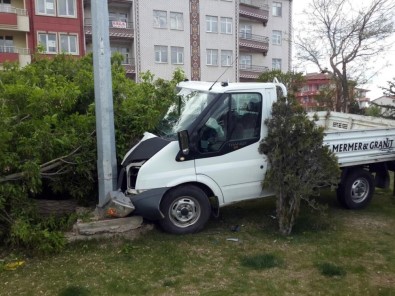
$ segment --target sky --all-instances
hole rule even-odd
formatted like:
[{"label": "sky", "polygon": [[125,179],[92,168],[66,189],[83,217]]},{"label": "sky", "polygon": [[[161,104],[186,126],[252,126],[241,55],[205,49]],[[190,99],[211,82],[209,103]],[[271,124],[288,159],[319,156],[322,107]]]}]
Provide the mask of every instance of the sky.
[{"label": "sky", "polygon": [[[367,94],[367,97],[371,100],[378,98],[383,95],[382,92],[383,92],[379,87],[384,87],[389,86],[387,82],[395,78],[395,34],[391,39],[393,43],[389,51],[382,53],[377,61],[371,62],[371,66],[375,67],[377,74],[373,73],[369,73],[368,77],[372,77],[367,84],[357,86],[359,87],[370,90]],[[298,23],[302,21],[304,17],[303,10],[307,8],[311,0],[293,0],[293,15],[294,35],[296,32],[298,27]],[[318,72],[318,67],[311,65],[306,65],[303,69],[299,68],[296,70],[300,71],[313,72]],[[354,6],[360,5],[361,0],[350,0]],[[294,63],[297,62],[294,56]],[[384,66],[389,63],[391,65]],[[293,51],[295,55],[295,48]],[[395,22],[395,16],[394,19]]]}]

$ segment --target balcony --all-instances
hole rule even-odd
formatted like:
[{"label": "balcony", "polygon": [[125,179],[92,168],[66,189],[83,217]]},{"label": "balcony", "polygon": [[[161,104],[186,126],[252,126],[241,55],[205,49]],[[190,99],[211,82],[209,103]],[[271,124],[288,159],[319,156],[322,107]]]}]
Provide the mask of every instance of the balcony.
[{"label": "balcony", "polygon": [[251,19],[262,22],[264,26],[266,26],[268,21],[269,15],[269,5],[265,3],[262,3],[265,1],[259,0],[240,0],[240,4],[239,13],[241,17],[245,17]]},{"label": "balcony", "polygon": [[0,47],[0,64],[6,62],[18,62],[22,67],[30,63],[31,62],[31,58],[29,49],[25,48],[19,48],[12,46],[2,46],[4,47]]},{"label": "balcony", "polygon": [[26,9],[22,9],[13,7],[9,5],[0,5],[0,29],[5,30],[7,30],[29,32],[29,18]]},{"label": "balcony", "polygon": [[269,38],[264,36],[257,35],[246,33],[240,33],[239,42],[239,47],[240,51],[247,52],[255,52],[262,53],[265,57],[267,53],[269,48]]},{"label": "balcony", "polygon": [[[134,35],[133,22],[113,21],[109,21],[109,34],[110,40],[120,40],[133,39]],[[84,29],[86,37],[86,38],[91,40],[92,34],[92,19],[88,18],[84,20]]]},{"label": "balcony", "polygon": [[127,75],[132,75],[136,73],[135,60],[134,58],[126,58],[122,63],[122,64],[124,67]]},{"label": "balcony", "polygon": [[269,68],[265,66],[261,66],[245,64],[240,64],[240,80],[243,81],[249,81],[258,79],[259,76],[264,72],[265,72],[269,71]]},{"label": "balcony", "polygon": [[[118,7],[130,7],[133,3],[134,0],[109,0],[107,1],[109,5],[115,4]],[[84,0],[84,6],[92,5],[91,4],[91,0]]]}]

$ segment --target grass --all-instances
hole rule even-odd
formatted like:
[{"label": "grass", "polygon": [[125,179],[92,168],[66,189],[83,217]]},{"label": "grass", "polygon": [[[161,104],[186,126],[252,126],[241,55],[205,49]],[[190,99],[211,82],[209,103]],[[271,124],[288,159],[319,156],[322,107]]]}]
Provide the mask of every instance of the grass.
[{"label": "grass", "polygon": [[[389,191],[377,190],[370,206],[364,210],[354,211],[344,210],[338,206],[334,192],[324,192],[321,200],[329,205],[325,214],[303,208],[292,235],[288,237],[281,237],[277,231],[277,221],[273,217],[275,213],[275,199],[270,199],[247,202],[222,209],[220,219],[211,220],[203,232],[192,235],[177,236],[166,234],[155,228],[133,241],[122,239],[80,242],[68,245],[65,251],[60,254],[44,257],[29,257],[6,250],[0,258],[0,264],[24,260],[24,264],[12,271],[0,270],[0,295],[217,295],[395,295],[395,199]],[[234,233],[235,226],[239,226],[240,230]]]}]

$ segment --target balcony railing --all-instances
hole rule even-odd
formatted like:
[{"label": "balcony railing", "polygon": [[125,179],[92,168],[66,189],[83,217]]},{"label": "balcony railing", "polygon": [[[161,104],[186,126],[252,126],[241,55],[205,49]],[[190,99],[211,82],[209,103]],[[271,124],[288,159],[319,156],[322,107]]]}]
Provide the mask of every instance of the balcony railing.
[{"label": "balcony railing", "polygon": [[269,10],[269,5],[263,1],[261,0],[240,0],[240,4],[242,4],[259,8],[263,10]]},{"label": "balcony railing", "polygon": [[[109,28],[114,28],[129,29],[133,29],[133,22],[118,21],[114,20],[110,20],[109,23]],[[85,18],[85,25],[88,26],[92,26],[92,19],[90,18]]]},{"label": "balcony railing", "polygon": [[30,54],[30,50],[27,48],[20,48],[13,46],[0,46],[0,54],[3,53],[14,53],[26,55]]},{"label": "balcony railing", "polygon": [[245,64],[240,64],[240,70],[244,72],[248,72],[261,73],[268,71],[269,71],[269,68],[265,66],[261,66]]},{"label": "balcony railing", "polygon": [[239,40],[239,44],[240,50],[244,51],[253,52],[260,52],[266,55],[268,51],[269,47],[269,38],[265,36],[264,36],[241,32],[240,35]]},{"label": "balcony railing", "polygon": [[126,71],[126,74],[131,74],[136,73],[135,60],[134,58],[125,58],[123,62],[122,63]]},{"label": "balcony railing", "polygon": [[31,62],[31,58],[29,49],[25,48],[18,48],[11,46],[1,46],[0,49],[0,64],[4,63],[5,62],[19,62],[20,66],[24,66]]},{"label": "balcony railing", "polygon": [[[109,34],[110,38],[125,38],[129,39],[134,38],[134,35],[133,22],[116,21],[110,20],[109,23]],[[87,17],[84,21],[85,33],[88,37],[92,35],[92,19],[88,18]]]},{"label": "balcony railing", "polygon": [[266,26],[269,16],[269,5],[263,1],[261,0],[240,0],[240,7],[239,12],[240,16],[260,21]]},{"label": "balcony railing", "polygon": [[25,9],[16,8],[8,5],[1,5],[0,3],[0,13],[11,13],[24,16],[27,16],[27,10]]}]

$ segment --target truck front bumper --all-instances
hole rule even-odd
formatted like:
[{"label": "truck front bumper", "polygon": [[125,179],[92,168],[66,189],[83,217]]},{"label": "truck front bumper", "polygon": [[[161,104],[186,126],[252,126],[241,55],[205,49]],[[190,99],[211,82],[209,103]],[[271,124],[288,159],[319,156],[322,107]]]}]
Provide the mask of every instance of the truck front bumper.
[{"label": "truck front bumper", "polygon": [[154,189],[150,189],[136,195],[127,195],[135,207],[133,214],[141,216],[149,220],[157,220],[162,219],[166,216],[161,212],[160,208],[160,204],[163,196],[169,188],[156,188]]}]

